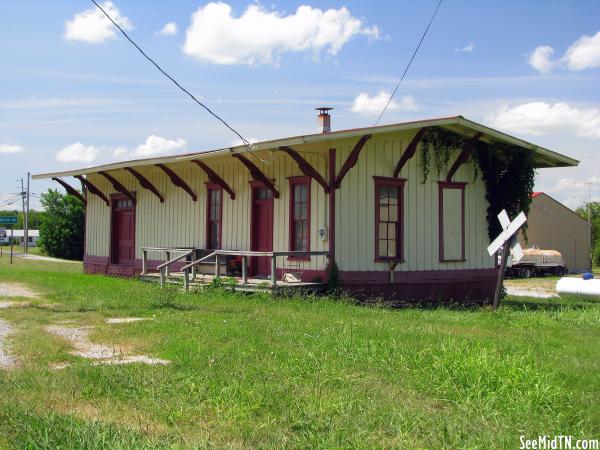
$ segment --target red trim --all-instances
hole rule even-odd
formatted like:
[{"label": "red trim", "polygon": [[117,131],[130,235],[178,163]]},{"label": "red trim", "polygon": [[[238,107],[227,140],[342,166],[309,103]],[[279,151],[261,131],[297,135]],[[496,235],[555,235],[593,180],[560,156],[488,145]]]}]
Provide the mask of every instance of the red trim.
[{"label": "red trim", "polygon": [[[257,180],[251,180],[248,182],[252,189],[253,188],[269,188],[264,182]],[[275,179],[273,179],[269,180],[273,183],[275,182]]]},{"label": "red trim", "polygon": [[478,281],[490,279],[495,279],[497,272],[497,268],[482,268],[478,269],[459,269],[453,270],[447,269],[433,270],[405,271],[399,270],[394,272],[394,282],[390,283],[389,270],[367,271],[340,271],[340,279],[345,285],[370,283],[371,284],[393,284],[429,282],[434,283],[452,281],[456,282],[461,281]]},{"label": "red trim", "polygon": [[212,228],[210,225],[211,220],[210,217],[212,202],[211,191],[218,191],[220,194],[220,207],[218,223],[218,233],[217,240],[218,244],[217,248],[211,250],[218,250],[222,248],[222,227],[223,205],[223,189],[221,185],[215,183],[209,182],[205,183],[207,190],[206,213],[206,234],[205,238],[206,248],[209,248],[210,244],[212,240],[211,232]]},{"label": "red trim", "polygon": [[[374,237],[375,241],[375,262],[387,262],[389,261],[404,262],[404,187],[406,179],[400,178],[391,178],[387,177],[373,176],[375,187],[374,189],[375,227]],[[397,206],[398,210],[397,213],[399,230],[397,230],[396,243],[396,257],[390,257],[380,256],[379,251],[379,232],[380,216],[379,195],[381,186],[393,186],[399,188],[398,204]]]},{"label": "red trim", "polygon": [[134,169],[130,167],[126,167],[123,169],[127,171],[135,177],[143,188],[153,193],[163,204],[165,200],[164,197],[149,180]]},{"label": "red trim", "polygon": [[271,190],[272,193],[275,198],[279,198],[279,193],[273,182],[252,162],[243,155],[238,153],[231,154],[231,156],[239,160],[249,171],[254,180],[261,182],[265,185],[264,186]]},{"label": "red trim", "polygon": [[364,298],[384,298],[390,301],[399,303],[446,302],[475,303],[479,304],[490,302],[493,297],[497,281],[497,268],[489,269],[412,271],[394,271],[394,282],[390,284],[390,276],[389,271],[340,271],[340,278],[342,289],[352,295]]},{"label": "red trim", "polygon": [[328,197],[328,210],[329,214],[328,237],[329,243],[330,263],[335,264],[335,243],[336,199],[335,179],[336,179],[336,148],[330,148],[328,154],[328,161],[329,183],[330,187]]},{"label": "red trim", "polygon": [[81,183],[82,185],[82,189],[85,187],[88,191],[97,196],[103,200],[108,207],[109,205],[109,199],[103,194],[101,190],[96,187],[91,181],[85,178],[84,178],[80,175],[74,175],[74,178],[78,179]]},{"label": "red trim", "polygon": [[335,189],[339,189],[344,178],[350,169],[354,167],[358,161],[359,156],[362,150],[366,143],[372,136],[371,134],[367,134],[362,136],[356,144],[351,152],[346,159],[339,172],[336,178],[335,183]]},{"label": "red trim", "polygon": [[282,146],[278,148],[287,154],[294,159],[302,173],[307,176],[312,178],[323,187],[324,190],[327,194],[329,191],[329,186],[325,180],[318,171],[295,150],[293,148],[286,146]]},{"label": "red trim", "polygon": [[400,172],[406,163],[415,155],[418,145],[420,141],[423,137],[426,132],[431,128],[428,127],[423,127],[418,131],[404,151],[394,171],[394,178],[398,177]]},{"label": "red trim", "polygon": [[452,182],[452,178],[455,174],[461,165],[467,161],[471,154],[473,148],[478,140],[483,136],[483,132],[478,132],[466,143],[464,148],[455,161],[451,167],[446,178],[446,182]]},{"label": "red trim", "polygon": [[[311,241],[310,237],[311,231],[311,176],[295,176],[293,177],[288,177],[290,190],[289,215],[289,245],[288,247],[290,251],[294,251],[298,250],[295,246],[295,227],[294,214],[295,210],[294,199],[294,188],[298,185],[305,185],[307,188],[307,198],[306,205],[307,209],[306,228],[307,251],[311,250]],[[297,257],[289,256],[287,260],[301,260],[310,261],[310,256],[302,257]]]},{"label": "red trim", "polygon": [[[250,192],[251,199],[250,214],[250,247],[251,251],[256,250],[256,226],[255,199],[257,189],[270,189],[267,185],[261,181],[255,180],[250,180],[249,183],[251,187]],[[257,273],[257,257],[251,257],[250,266],[250,274],[253,275]],[[270,198],[271,206],[271,213],[272,229],[274,225],[274,195],[273,192]],[[271,249],[273,245],[273,236],[271,236]]]},{"label": "red trim", "polygon": [[203,162],[199,160],[192,160],[192,162],[201,168],[208,178],[210,182],[217,185],[225,190],[229,194],[231,199],[234,200],[235,198],[235,193],[231,187],[213,170],[209,166]]},{"label": "red trim", "polygon": [[[439,217],[439,262],[462,262],[466,261],[465,252],[465,189],[466,183],[460,182],[438,181],[439,199],[439,207],[438,211]],[[461,245],[461,250],[462,258],[458,259],[446,259],[444,255],[444,245],[443,222],[443,189],[461,189],[461,236],[462,240]]]},{"label": "red trim", "polygon": [[[114,252],[115,238],[113,225],[114,223],[114,202],[120,200],[130,200],[126,195],[120,193],[116,194],[110,194],[110,232],[109,255],[109,261],[112,266],[114,259]],[[134,259],[135,261],[136,249],[136,202],[132,200],[132,204],[133,216],[133,240],[134,244],[133,248],[134,252]],[[118,264],[121,266],[131,266],[128,264]],[[136,196],[136,192],[133,190],[132,195]]]},{"label": "red trim", "polygon": [[83,196],[82,194],[61,179],[56,177],[54,177],[51,179],[57,182],[66,190],[68,194],[79,198],[83,203],[85,207],[87,205],[87,201]]},{"label": "red trim", "polygon": [[108,173],[104,171],[99,171],[98,173],[108,180],[111,184],[115,190],[121,193],[127,197],[135,203],[136,199],[135,195],[122,185],[121,183]]},{"label": "red trim", "polygon": [[178,175],[170,168],[163,164],[155,164],[155,166],[160,168],[170,179],[172,184],[180,188],[186,192],[193,200],[195,203],[197,200],[197,195],[189,185]]}]

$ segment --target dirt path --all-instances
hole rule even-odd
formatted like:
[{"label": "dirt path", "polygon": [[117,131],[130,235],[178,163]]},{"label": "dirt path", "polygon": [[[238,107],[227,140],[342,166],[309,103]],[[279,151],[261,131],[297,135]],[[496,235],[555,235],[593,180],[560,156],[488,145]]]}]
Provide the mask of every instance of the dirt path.
[{"label": "dirt path", "polygon": [[16,283],[0,283],[0,297],[22,297],[35,299],[40,297],[38,294],[32,291],[26,286],[22,284]]},{"label": "dirt path", "polygon": [[136,322],[140,321],[153,320],[155,319],[151,318],[146,318],[132,317],[128,317],[126,318],[110,318],[106,319],[106,323],[109,324],[124,324]]},{"label": "dirt path", "polygon": [[40,261],[54,262],[65,263],[81,263],[81,261],[76,261],[57,258],[39,255],[22,253],[23,252],[14,252],[14,256],[24,259]]},{"label": "dirt path", "polygon": [[522,296],[540,298],[551,298],[558,297],[555,288],[556,284],[556,280],[550,280],[542,278],[533,278],[529,279],[516,279],[518,280],[508,279],[503,282],[508,295],[517,297]]},{"label": "dirt path", "polygon": [[170,364],[170,361],[154,358],[144,355],[132,355],[126,356],[121,349],[107,345],[92,343],[89,339],[89,328],[85,327],[69,327],[58,325],[52,325],[45,327],[46,332],[65,339],[69,341],[74,348],[70,353],[76,356],[88,359],[96,360],[98,364],[119,364],[142,363],[152,365],[165,365]]},{"label": "dirt path", "polygon": [[0,319],[0,369],[9,369],[15,366],[17,362],[17,359],[9,355],[5,348],[5,343],[4,345],[5,337],[13,330],[9,323],[4,321]]}]

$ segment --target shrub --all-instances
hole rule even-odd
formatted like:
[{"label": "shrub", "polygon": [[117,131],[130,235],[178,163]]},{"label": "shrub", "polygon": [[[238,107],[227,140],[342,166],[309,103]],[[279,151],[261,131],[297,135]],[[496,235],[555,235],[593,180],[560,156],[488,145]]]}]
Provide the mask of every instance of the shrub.
[{"label": "shrub", "polygon": [[56,190],[49,190],[41,196],[41,203],[45,210],[45,214],[41,217],[39,245],[44,253],[50,256],[71,259],[82,260],[84,249],[84,229],[85,215],[83,203],[74,196],[61,194]]}]

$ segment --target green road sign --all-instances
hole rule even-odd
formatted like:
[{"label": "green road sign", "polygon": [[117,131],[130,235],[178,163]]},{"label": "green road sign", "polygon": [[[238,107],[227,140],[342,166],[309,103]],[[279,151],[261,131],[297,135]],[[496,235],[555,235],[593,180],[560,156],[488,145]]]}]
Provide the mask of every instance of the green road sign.
[{"label": "green road sign", "polygon": [[0,224],[17,224],[18,218],[17,220],[17,216],[0,216]]}]

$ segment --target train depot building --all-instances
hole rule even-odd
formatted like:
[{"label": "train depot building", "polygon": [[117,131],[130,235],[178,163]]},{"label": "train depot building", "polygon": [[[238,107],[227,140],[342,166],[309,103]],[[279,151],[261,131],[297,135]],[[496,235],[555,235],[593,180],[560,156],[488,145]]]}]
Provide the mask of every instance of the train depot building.
[{"label": "train depot building", "polygon": [[[325,108],[319,114],[319,133],[261,142],[255,144],[189,154],[121,162],[77,170],[36,175],[33,179],[52,178],[86,203],[85,272],[126,276],[151,275],[159,270],[172,277],[191,271],[192,281],[200,284],[216,276],[234,276],[240,288],[258,283],[262,286],[323,285],[328,278],[328,269],[335,261],[341,288],[350,292],[409,301],[424,300],[483,301],[493,296],[497,275],[496,258],[488,255],[486,248],[490,241],[489,206],[485,175],[478,166],[473,153],[495,142],[509,157],[512,151],[530,154],[535,169],[578,165],[575,160],[458,116],[333,132],[329,130],[330,116]],[[422,147],[435,135],[454,143],[458,139],[465,144],[445,153],[425,155]],[[68,177],[75,177],[83,188],[82,196]],[[445,164],[438,163],[443,154]]]}]

